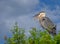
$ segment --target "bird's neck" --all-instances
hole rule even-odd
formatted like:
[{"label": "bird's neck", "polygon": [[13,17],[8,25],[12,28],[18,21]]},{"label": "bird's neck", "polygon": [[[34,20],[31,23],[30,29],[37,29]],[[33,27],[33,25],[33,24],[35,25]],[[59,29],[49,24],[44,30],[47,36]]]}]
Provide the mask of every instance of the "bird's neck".
[{"label": "bird's neck", "polygon": [[46,17],[40,17],[39,19],[40,21]]}]

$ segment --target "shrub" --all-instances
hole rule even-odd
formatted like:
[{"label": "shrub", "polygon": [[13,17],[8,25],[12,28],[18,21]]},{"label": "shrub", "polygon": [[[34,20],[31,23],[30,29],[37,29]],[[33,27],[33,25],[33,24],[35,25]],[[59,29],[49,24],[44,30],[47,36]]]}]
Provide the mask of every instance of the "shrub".
[{"label": "shrub", "polygon": [[17,22],[14,27],[11,32],[12,32],[12,37],[11,37],[6,38],[5,36],[5,42],[6,40],[5,44],[60,44],[60,33],[58,33],[58,34],[54,36],[50,35],[47,31],[42,31],[35,28],[31,28],[33,29],[29,31],[30,35],[30,36],[27,37],[25,34],[25,33],[24,29],[18,27]]}]

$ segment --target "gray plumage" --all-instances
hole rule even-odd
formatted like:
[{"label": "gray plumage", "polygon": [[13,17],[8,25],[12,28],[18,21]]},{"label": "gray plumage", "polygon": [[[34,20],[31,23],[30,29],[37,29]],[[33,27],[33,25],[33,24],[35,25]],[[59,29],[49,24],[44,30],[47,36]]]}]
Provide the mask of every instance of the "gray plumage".
[{"label": "gray plumage", "polygon": [[39,21],[40,23],[43,28],[47,30],[50,34],[55,35],[56,35],[56,26],[48,17],[44,17],[40,20]]},{"label": "gray plumage", "polygon": [[46,16],[44,11],[41,12],[34,16],[34,17],[38,19],[42,27],[47,30],[50,34],[55,35],[56,35],[56,25],[47,17]]}]

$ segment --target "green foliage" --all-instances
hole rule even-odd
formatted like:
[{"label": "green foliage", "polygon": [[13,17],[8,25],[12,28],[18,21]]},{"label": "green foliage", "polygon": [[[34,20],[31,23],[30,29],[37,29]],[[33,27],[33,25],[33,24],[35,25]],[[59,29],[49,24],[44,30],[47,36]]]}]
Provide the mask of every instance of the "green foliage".
[{"label": "green foliage", "polygon": [[[47,31],[42,31],[35,28],[31,28],[33,29],[29,31],[30,35],[31,36],[26,36],[25,33],[24,29],[18,27],[17,22],[14,27],[11,31],[12,33],[12,37],[7,38],[6,40],[6,44],[60,44],[60,33],[58,33],[58,34],[54,36],[50,35]],[[5,38],[6,38],[6,37],[5,36]]]},{"label": "green foliage", "polygon": [[12,37],[8,38],[7,37],[6,44],[25,44],[25,31],[21,28],[18,27],[17,23],[16,23],[13,29],[12,31],[11,29],[12,35]]},{"label": "green foliage", "polygon": [[60,33],[58,34],[54,37],[54,39],[56,42],[56,44],[60,44]]}]

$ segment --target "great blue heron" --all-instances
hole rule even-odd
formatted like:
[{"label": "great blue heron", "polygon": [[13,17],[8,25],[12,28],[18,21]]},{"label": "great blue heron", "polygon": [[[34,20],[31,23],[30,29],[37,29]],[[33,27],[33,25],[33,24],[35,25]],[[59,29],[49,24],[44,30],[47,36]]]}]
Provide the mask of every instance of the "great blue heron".
[{"label": "great blue heron", "polygon": [[56,26],[47,16],[46,18],[46,13],[43,11],[34,16],[34,18],[38,19],[39,21],[39,22],[43,28],[47,30],[50,34],[55,35],[56,35]]}]

